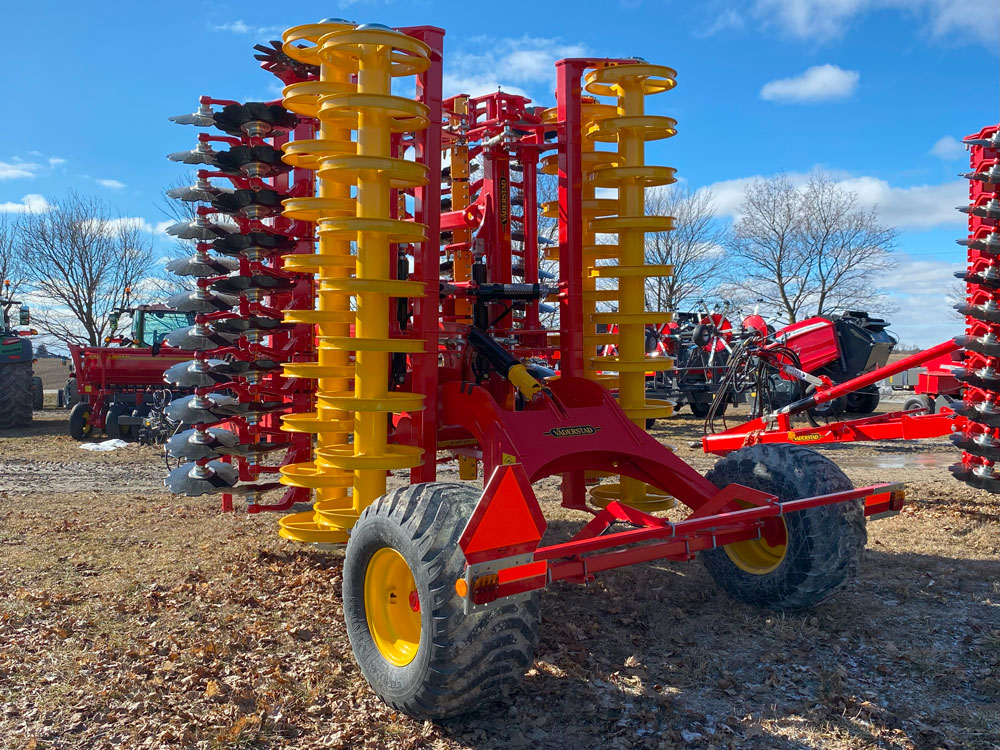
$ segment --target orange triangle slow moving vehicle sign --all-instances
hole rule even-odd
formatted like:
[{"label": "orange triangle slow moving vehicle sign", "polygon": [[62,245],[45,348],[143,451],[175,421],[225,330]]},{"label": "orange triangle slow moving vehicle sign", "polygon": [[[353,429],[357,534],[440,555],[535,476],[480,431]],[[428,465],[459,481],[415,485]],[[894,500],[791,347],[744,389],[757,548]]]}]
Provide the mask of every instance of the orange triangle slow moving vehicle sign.
[{"label": "orange triangle slow moving vehicle sign", "polygon": [[532,552],[537,548],[547,525],[523,468],[520,464],[500,466],[496,468],[458,543],[469,564]]}]

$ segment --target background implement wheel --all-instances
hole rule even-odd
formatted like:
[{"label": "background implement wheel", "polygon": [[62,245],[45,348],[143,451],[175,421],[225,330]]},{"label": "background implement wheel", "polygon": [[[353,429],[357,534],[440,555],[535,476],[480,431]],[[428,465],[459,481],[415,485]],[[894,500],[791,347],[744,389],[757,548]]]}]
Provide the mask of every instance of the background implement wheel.
[{"label": "background implement wheel", "polygon": [[32,378],[32,406],[34,410],[42,410],[44,405],[44,396],[43,383],[40,377],[34,376]]},{"label": "background implement wheel", "polygon": [[931,414],[935,413],[935,400],[926,394],[919,394],[907,398],[903,405],[903,411],[907,411],[919,408],[924,409],[926,414]]},{"label": "background implement wheel", "polygon": [[70,413],[69,420],[69,430],[71,437],[77,440],[83,440],[89,437],[92,433],[93,429],[90,419],[91,413],[91,409],[90,405],[82,402],[74,405]]},{"label": "background implement wheel", "polygon": [[131,415],[132,410],[128,405],[120,403],[114,403],[108,408],[105,429],[108,438],[129,441],[133,441],[132,429],[132,425],[119,425],[118,420],[119,416]]},{"label": "background implement wheel", "polygon": [[0,428],[12,428],[28,426],[32,423],[32,366],[30,362],[0,363]]},{"label": "background implement wheel", "polygon": [[869,414],[874,413],[878,406],[880,399],[880,395],[877,386],[873,385],[855,392],[851,393],[846,396],[846,412],[856,414]]},{"label": "background implement wheel", "polygon": [[[856,574],[860,556],[867,540],[863,507],[860,500],[817,507],[789,514],[768,523],[760,539],[744,541],[701,553],[703,562],[717,584],[735,599],[759,607],[788,611],[809,608],[823,601]],[[732,453],[720,460],[706,477],[718,486],[736,483],[774,494],[784,501],[846,490],[852,487],[851,482],[833,462],[811,449],[793,445],[756,445]]]},{"label": "background implement wheel", "polygon": [[352,529],[344,561],[343,592],[345,620],[355,659],[375,692],[386,703],[416,718],[440,719],[479,708],[519,682],[532,663],[538,636],[539,608],[537,595],[514,603],[499,603],[495,609],[465,615],[453,584],[463,575],[465,559],[457,543],[481,492],[464,484],[431,483],[414,485],[392,491],[367,508]]}]

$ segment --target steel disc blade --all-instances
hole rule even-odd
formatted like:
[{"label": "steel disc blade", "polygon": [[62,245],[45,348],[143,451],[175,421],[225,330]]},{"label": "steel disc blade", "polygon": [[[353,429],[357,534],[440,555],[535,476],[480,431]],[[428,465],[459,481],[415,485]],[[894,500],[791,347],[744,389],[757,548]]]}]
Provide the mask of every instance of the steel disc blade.
[{"label": "steel disc blade", "polygon": [[951,466],[950,471],[957,478],[975,488],[982,489],[994,494],[1000,494],[1000,478],[994,474],[990,475],[980,475],[963,464],[959,463]]},{"label": "steel disc blade", "polygon": [[237,337],[214,331],[210,327],[195,325],[170,332],[165,339],[169,345],[175,348],[201,351],[231,345]]},{"label": "steel disc blade", "polygon": [[229,379],[211,369],[215,365],[224,362],[224,360],[193,360],[186,362],[181,362],[168,368],[164,373],[164,382],[180,387],[203,387],[225,382]]},{"label": "steel disc blade", "polygon": [[991,304],[985,305],[976,305],[967,303],[963,303],[953,306],[957,311],[963,315],[979,320],[990,323],[1000,323],[1000,308],[991,302]]},{"label": "steel disc blade", "polygon": [[208,146],[187,151],[173,152],[167,156],[168,160],[193,165],[197,164],[214,165],[217,153]]},{"label": "steel disc blade", "polygon": [[961,347],[965,349],[992,357],[1000,357],[1000,340],[993,338],[978,337],[969,335],[965,336],[956,337],[955,342]]},{"label": "steel disc blade", "polygon": [[166,450],[170,456],[190,460],[196,460],[202,458],[214,458],[220,456],[219,448],[230,448],[239,444],[239,439],[236,433],[228,429],[210,427],[203,431],[191,429],[173,435],[166,443]]},{"label": "steel disc blade", "polygon": [[229,258],[221,258],[202,253],[197,253],[190,256],[169,261],[165,266],[166,270],[181,276],[206,277],[234,271],[239,268],[239,261]]},{"label": "steel disc blade", "polygon": [[224,394],[213,393],[206,396],[189,395],[173,401],[165,408],[165,415],[173,421],[191,425],[198,424],[207,424],[220,421],[241,412],[241,405],[233,398]]},{"label": "steel disc blade", "polygon": [[180,312],[186,312],[205,313],[228,310],[238,304],[238,297],[212,292],[204,293],[200,291],[178,293],[169,298],[168,305]]},{"label": "steel disc blade", "polygon": [[956,367],[951,369],[954,377],[961,382],[973,387],[991,391],[995,391],[1000,390],[1000,372],[987,369],[971,369],[964,367]]},{"label": "steel disc blade", "polygon": [[964,272],[961,271],[954,274],[955,277],[969,283],[977,284],[985,289],[995,290],[1000,288],[1000,273],[989,273],[993,269],[988,269],[982,273]]},{"label": "steel disc blade", "polygon": [[558,310],[557,306],[551,304],[545,303],[539,303],[539,311],[545,313],[554,313]]},{"label": "steel disc blade", "polygon": [[167,197],[178,200],[189,202],[210,202],[220,195],[232,192],[231,189],[217,187],[213,185],[207,184],[204,185],[196,184],[189,186],[183,186],[171,189],[166,192]]},{"label": "steel disc blade", "polygon": [[174,223],[166,228],[166,233],[181,239],[190,239],[208,241],[229,234],[237,230],[236,225],[228,224],[214,223],[204,220],[200,218],[191,221]]},{"label": "steel disc blade", "polygon": [[252,316],[248,318],[233,318],[215,321],[211,325],[212,329],[221,333],[240,334],[250,330],[266,332],[291,329],[291,325],[276,319],[260,316]]},{"label": "steel disc blade", "polygon": [[197,127],[208,127],[215,124],[215,114],[209,106],[201,105],[198,110],[193,113],[188,113],[169,117],[168,120],[173,123],[185,125],[193,125]]},{"label": "steel disc blade", "polygon": [[965,432],[951,434],[950,439],[956,447],[970,454],[994,461],[1000,460],[1000,442],[986,434],[981,433],[976,435]]},{"label": "steel disc blade", "polygon": [[290,288],[295,283],[289,280],[263,274],[259,274],[251,276],[247,276],[235,273],[224,279],[220,279],[212,284],[212,288],[219,291],[237,294],[248,289],[258,289],[267,291]]},{"label": "steel disc blade", "polygon": [[224,361],[217,365],[213,365],[213,372],[223,375],[231,376],[236,376],[244,374],[251,370],[266,371],[277,369],[281,366],[281,363],[271,360],[266,360],[262,359],[251,362],[240,360]]},{"label": "steel disc blade", "polygon": [[171,471],[164,481],[166,486],[174,493],[192,497],[223,492],[234,486],[238,480],[238,471],[236,467],[219,461],[211,461],[203,467],[195,462],[187,463]]},{"label": "steel disc blade", "polygon": [[991,410],[985,401],[978,404],[964,402],[960,402],[955,405],[954,410],[959,416],[963,416],[975,422],[991,427],[1000,427],[1000,410]]}]

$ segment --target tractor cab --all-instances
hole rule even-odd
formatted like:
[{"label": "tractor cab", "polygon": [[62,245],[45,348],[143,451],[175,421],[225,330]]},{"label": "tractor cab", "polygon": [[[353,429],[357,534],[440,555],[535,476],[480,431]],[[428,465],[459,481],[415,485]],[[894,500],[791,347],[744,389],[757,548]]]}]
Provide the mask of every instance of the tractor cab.
[{"label": "tractor cab", "polygon": [[[194,325],[194,313],[182,312],[164,305],[142,305],[134,308],[118,310],[111,314],[111,323],[112,335],[106,339],[106,344],[137,348],[162,346],[167,335],[178,329]],[[132,316],[128,334],[116,334],[123,316]]]}]

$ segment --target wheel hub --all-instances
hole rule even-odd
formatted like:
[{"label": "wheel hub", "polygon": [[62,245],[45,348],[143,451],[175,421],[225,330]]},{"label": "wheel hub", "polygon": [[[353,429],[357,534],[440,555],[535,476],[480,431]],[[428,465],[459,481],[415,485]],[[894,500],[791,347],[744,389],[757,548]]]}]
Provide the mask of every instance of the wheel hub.
[{"label": "wheel hub", "polygon": [[407,665],[415,658],[419,645],[421,630],[420,604],[412,572],[402,555],[394,549],[386,547],[376,551],[369,563],[365,574],[364,595],[366,618],[373,641],[385,660],[398,667]]}]

